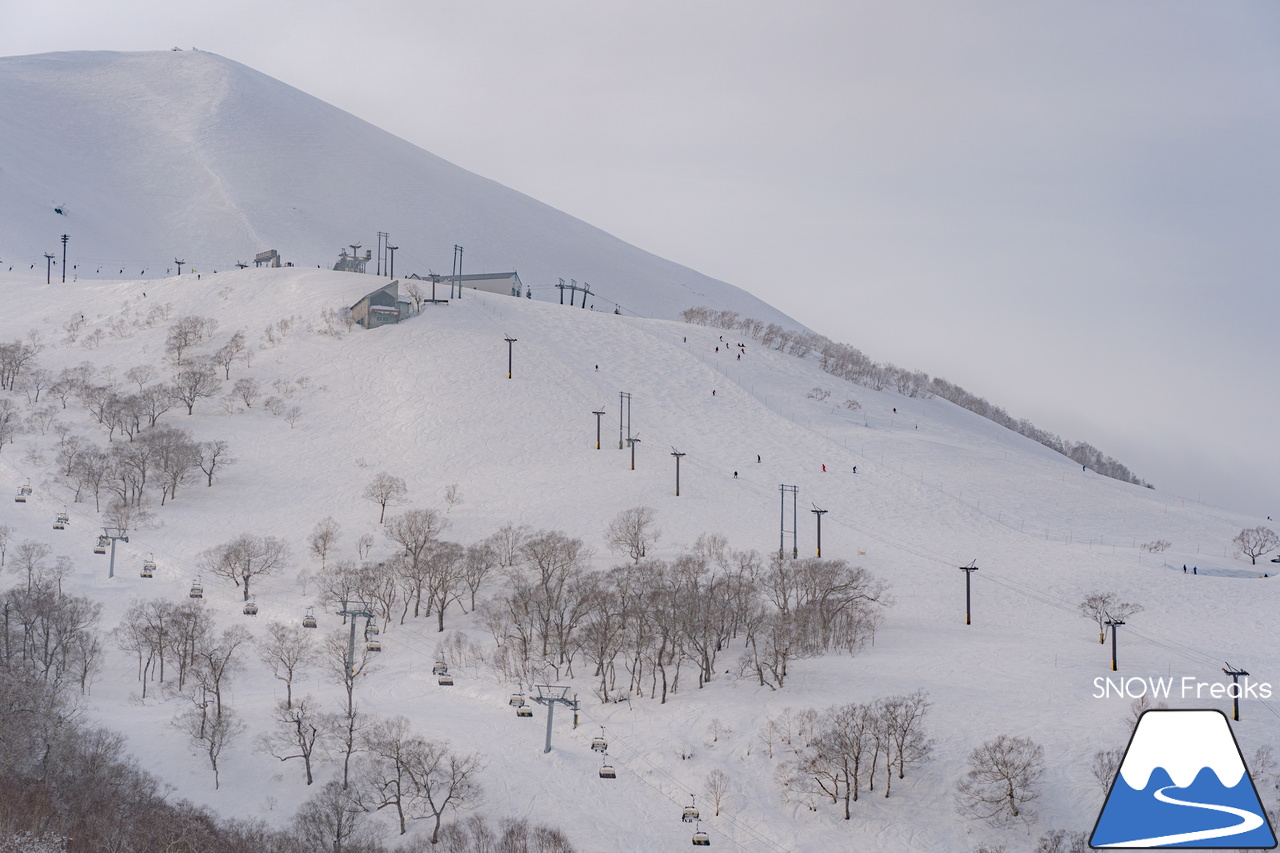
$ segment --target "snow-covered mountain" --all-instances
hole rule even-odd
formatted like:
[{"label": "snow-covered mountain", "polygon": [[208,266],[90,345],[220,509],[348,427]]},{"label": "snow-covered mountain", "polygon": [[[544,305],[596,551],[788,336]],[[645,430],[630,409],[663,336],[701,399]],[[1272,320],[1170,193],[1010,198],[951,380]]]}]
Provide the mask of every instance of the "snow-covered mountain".
[{"label": "snow-covered mountain", "polygon": [[[378,664],[355,689],[361,707],[374,717],[406,716],[415,730],[484,756],[485,813],[559,825],[580,850],[666,851],[691,839],[679,811],[696,792],[713,846],[733,850],[970,851],[987,840],[1026,850],[1045,829],[1089,829],[1105,795],[1090,772],[1095,752],[1123,745],[1131,727],[1126,699],[1098,697],[1100,677],[1161,676],[1220,682],[1222,660],[1246,667],[1256,682],[1275,682],[1275,581],[1233,552],[1232,536],[1263,521],[1100,477],[1044,447],[944,401],[847,384],[803,360],[714,328],[674,322],[679,310],[700,303],[794,326],[791,320],[741,291],[654,257],[520,195],[462,170],[264,76],[208,53],[61,54],[0,60],[0,297],[0,345],[32,348],[22,374],[49,371],[38,384],[0,391],[0,404],[24,430],[0,447],[0,494],[30,484],[27,502],[0,501],[10,546],[45,541],[65,563],[64,589],[103,605],[99,627],[109,632],[139,598],[186,602],[202,553],[243,533],[281,538],[293,553],[288,568],[254,582],[258,616],[244,616],[240,590],[206,575],[202,603],[220,628],[241,625],[261,639],[272,620],[295,626],[314,607],[322,636],[343,626],[305,576],[318,568],[306,541],[317,523],[331,515],[341,528],[330,559],[388,559],[395,551],[365,490],[380,471],[403,478],[408,495],[387,514],[428,507],[445,513],[448,540],[473,544],[509,523],[565,532],[593,549],[586,567],[606,572],[629,559],[608,553],[603,530],[623,509],[650,506],[661,536],[649,556],[674,560],[705,534],[723,534],[734,549],[815,551],[814,509],[822,509],[822,559],[847,559],[888,583],[893,600],[872,642],[859,653],[793,659],[780,689],[740,675],[741,636],[729,642],[704,688],[687,668],[669,701],[598,702],[589,663],[559,677],[583,698],[579,729],[558,709],[553,752],[542,753],[543,717],[516,718],[507,698],[523,685],[477,657],[455,667],[455,686],[441,687],[431,672],[441,638],[458,629],[486,655],[494,640],[476,615],[450,607],[443,636],[426,617],[384,623]],[[214,331],[190,352],[210,354],[242,332],[245,352],[221,367],[215,395],[161,414],[158,425],[189,429],[197,441],[225,441],[233,458],[211,485],[185,483],[161,506],[153,483],[145,488],[154,516],[118,544],[115,578],[92,549],[104,521],[87,492],[78,503],[63,471],[66,435],[106,448],[129,443],[87,410],[84,394],[55,395],[48,383],[66,370],[125,396],[169,381],[175,372],[165,338],[182,317],[208,318]],[[281,825],[316,789],[254,744],[285,688],[249,653],[227,696],[249,731],[223,755],[221,788],[172,722],[185,700],[140,690],[136,659],[108,638],[85,716],[123,732],[141,763],[196,803]],[[803,739],[795,730],[798,712],[926,690],[930,757],[893,782],[892,797],[863,794],[848,822],[825,797],[779,784]],[[447,273],[453,244],[466,245],[467,271],[516,269],[541,297],[532,301],[476,292],[375,331],[347,328],[339,313],[388,279],[315,268],[381,229],[393,233],[398,273],[428,265]],[[972,749],[1003,733],[1042,744],[1046,769],[1034,821],[1002,830],[956,816],[954,793]],[[1095,590],[1144,606],[1119,631],[1119,673],[1078,603]],[[575,278],[624,306],[622,315],[561,307],[544,289],[560,277]],[[1247,698],[1236,734],[1246,751],[1277,744],[1272,702]],[[39,266],[67,232],[78,274],[48,286]],[[315,669],[293,687],[333,709],[343,689]],[[267,247],[298,263],[294,269],[228,269]],[[589,741],[605,725],[617,779],[605,781]],[[713,770],[730,780],[720,816],[700,797]],[[619,444],[621,394],[627,394],[636,465]],[[175,255],[197,265],[201,277],[163,275]],[[1172,696],[1174,707],[1226,707],[1230,700]],[[971,626],[965,624],[965,567],[974,564]],[[780,485],[797,487],[797,504],[780,513]],[[504,579],[491,578],[479,599],[504,594]],[[335,762],[319,761],[318,782],[334,778]],[[158,565],[152,579],[138,572],[148,556]]]},{"label": "snow-covered mountain", "polygon": [[44,268],[46,251],[61,259],[60,234],[69,235],[68,264],[80,278],[153,278],[181,259],[201,272],[229,269],[270,248],[297,266],[330,268],[349,243],[375,249],[379,230],[392,236],[397,274],[451,272],[454,244],[464,246],[464,273],[517,271],[540,299],[559,301],[558,280],[590,285],[596,309],[671,318],[692,305],[712,305],[796,328],[798,323],[744,291],[643,251],[513,190],[474,175],[328,104],[229,59],[197,50],[142,53],[81,52],[0,58],[0,199],[0,262],[21,269]]}]

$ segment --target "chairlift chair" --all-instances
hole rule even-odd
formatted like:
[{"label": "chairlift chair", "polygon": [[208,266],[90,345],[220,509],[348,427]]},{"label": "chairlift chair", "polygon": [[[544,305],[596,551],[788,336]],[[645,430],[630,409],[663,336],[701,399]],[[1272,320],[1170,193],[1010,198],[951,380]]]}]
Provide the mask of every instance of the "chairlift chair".
[{"label": "chairlift chair", "polygon": [[607,752],[608,743],[604,737],[604,727],[602,726],[600,735],[593,738],[591,742],[590,748],[594,751],[605,753]]},{"label": "chairlift chair", "polygon": [[245,603],[242,611],[244,615],[250,616],[254,616],[258,615],[258,607],[252,597]]},{"label": "chairlift chair", "polygon": [[523,693],[513,693],[509,700],[509,705],[513,707],[522,707],[527,703]]},{"label": "chairlift chair", "polygon": [[189,598],[194,599],[203,599],[203,585],[198,577],[193,583],[190,589]]},{"label": "chairlift chair", "polygon": [[710,846],[710,842],[708,834],[700,829],[698,829],[694,834],[692,838],[692,846]]},{"label": "chairlift chair", "polygon": [[382,649],[379,639],[366,639],[366,650],[371,653],[380,653]]},{"label": "chairlift chair", "polygon": [[366,638],[372,636],[378,636],[380,632],[378,627],[371,618],[366,622],[365,633]]},{"label": "chairlift chair", "polygon": [[607,763],[607,754],[605,754],[603,758],[604,762],[599,771],[599,777],[603,779],[616,779],[616,773],[614,768],[611,764]]},{"label": "chairlift chair", "polygon": [[148,559],[144,561],[140,574],[144,578],[152,578],[156,569],[156,565],[153,559],[149,557]]},{"label": "chairlift chair", "polygon": [[28,485],[24,485],[19,488],[14,500],[17,502],[23,503],[27,502],[27,498],[32,494],[32,488]]},{"label": "chairlift chair", "polygon": [[700,818],[700,814],[694,803],[695,799],[691,795],[691,801],[690,805],[685,807],[682,814],[682,822],[688,823],[691,822],[698,822]]},{"label": "chairlift chair", "polygon": [[101,535],[93,549],[94,554],[105,555],[107,546],[111,540],[107,536]]},{"label": "chairlift chair", "polygon": [[452,675],[446,673],[438,676],[438,684],[441,686],[454,686],[454,680]]},{"label": "chairlift chair", "polygon": [[443,675],[448,673],[448,665],[443,661],[438,660],[433,664],[432,673],[436,675]]},{"label": "chairlift chair", "polygon": [[317,628],[317,621],[314,615],[314,608],[308,606],[306,613],[303,618],[302,623],[303,628]]},{"label": "chairlift chair", "polygon": [[533,717],[533,709],[527,705],[517,706],[516,711],[517,717],[526,717],[530,718]]},{"label": "chairlift chair", "polygon": [[69,522],[69,515],[66,511],[58,513],[53,524],[53,529],[58,530],[64,530]]}]

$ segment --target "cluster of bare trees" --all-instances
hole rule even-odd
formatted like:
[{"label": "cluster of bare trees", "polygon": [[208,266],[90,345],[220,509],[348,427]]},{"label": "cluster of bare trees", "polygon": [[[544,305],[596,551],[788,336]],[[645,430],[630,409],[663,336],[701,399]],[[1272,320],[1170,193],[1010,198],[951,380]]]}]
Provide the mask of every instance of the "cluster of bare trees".
[{"label": "cluster of bare trees", "polygon": [[102,606],[87,598],[68,594],[62,590],[62,578],[72,569],[69,560],[61,557],[52,567],[46,563],[52,549],[45,543],[27,539],[17,547],[8,563],[10,571],[24,576],[24,582],[0,593],[0,668],[23,673],[59,691],[71,686],[85,693],[101,666],[102,648],[100,635],[96,628]]},{"label": "cluster of bare trees", "polygon": [[188,430],[161,425],[140,433],[134,441],[113,443],[104,449],[76,435],[63,433],[56,447],[59,477],[74,491],[74,500],[78,502],[87,493],[94,497],[96,509],[100,509],[103,493],[114,494],[118,500],[136,506],[144,506],[148,492],[158,493],[161,505],[174,498],[179,488],[203,478],[211,488],[215,474],[234,462],[224,441],[197,442]]},{"label": "cluster of bare trees", "polygon": [[326,605],[333,606],[358,600],[369,605],[373,613],[386,624],[398,620],[402,625],[412,611],[413,618],[435,615],[437,631],[445,631],[445,615],[455,603],[464,610],[474,609],[479,588],[499,565],[498,536],[467,546],[441,539],[451,523],[436,509],[413,509],[383,519],[383,536],[394,550],[387,559],[368,560],[373,540],[357,544],[361,560],[328,560],[335,547],[341,528],[332,518],[322,520],[307,540],[312,553],[322,564],[313,578]]},{"label": "cluster of bare trees", "polygon": [[498,644],[491,661],[504,677],[526,684],[550,674],[571,677],[579,658],[592,667],[602,702],[619,692],[661,698],[679,689],[681,675],[690,668],[699,688],[717,675],[719,658],[736,640],[743,652],[740,669],[774,688],[784,684],[788,661],[832,651],[855,652],[872,637],[888,600],[884,584],[862,569],[838,560],[764,560],[754,551],[732,551],[722,536],[701,536],[693,550],[670,561],[632,556],[635,561],[599,573],[586,569],[591,551],[580,541],[558,531],[527,532],[510,540],[519,530],[507,529],[503,535],[511,547],[506,589],[480,605],[481,621]]},{"label": "cluster of bare trees", "polygon": [[742,331],[765,346],[802,358],[816,351],[822,371],[875,390],[890,388],[907,397],[929,398],[936,395],[1050,448],[1097,473],[1123,481],[1151,487],[1122,464],[1087,443],[1069,441],[1037,427],[1026,419],[1015,419],[1003,409],[940,377],[930,377],[926,372],[909,370],[892,364],[876,362],[855,347],[833,341],[815,333],[792,330],[743,316],[734,311],[713,309],[700,306],[685,310],[682,315],[686,322]]},{"label": "cluster of bare trees", "polygon": [[904,779],[906,769],[924,762],[930,754],[931,744],[924,731],[924,719],[930,706],[924,691],[918,691],[909,695],[897,695],[864,703],[853,703],[800,715],[794,758],[784,765],[782,777],[790,790],[827,797],[833,804],[843,802],[844,819],[851,819],[851,802],[856,802],[864,784],[868,792],[875,792],[878,777],[883,778],[884,797],[890,797],[893,776]]}]

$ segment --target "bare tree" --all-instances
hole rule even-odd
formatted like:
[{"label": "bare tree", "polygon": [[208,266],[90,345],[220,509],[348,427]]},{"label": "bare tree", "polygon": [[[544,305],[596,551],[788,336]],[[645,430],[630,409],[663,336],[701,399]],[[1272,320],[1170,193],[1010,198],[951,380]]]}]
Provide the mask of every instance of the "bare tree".
[{"label": "bare tree", "polygon": [[236,380],[230,393],[232,397],[236,398],[242,401],[246,408],[251,408],[254,401],[260,397],[261,393],[260,383],[256,380],[251,378],[241,378]]},{"label": "bare tree", "polygon": [[378,504],[381,508],[379,523],[383,523],[387,506],[401,503],[407,495],[407,488],[403,479],[384,472],[379,472],[365,489],[362,496],[366,499]]},{"label": "bare tree", "polygon": [[173,399],[187,406],[189,416],[193,413],[194,405],[198,400],[215,396],[221,388],[221,382],[207,364],[191,364],[182,367],[174,376],[169,388]]},{"label": "bare tree", "polygon": [[273,713],[274,729],[260,735],[257,742],[264,751],[283,762],[294,759],[302,759],[308,786],[313,784],[313,760],[323,749],[323,741],[332,731],[334,721],[333,716],[316,710],[316,701],[309,695],[301,698],[295,703],[277,703]]},{"label": "bare tree", "polygon": [[319,521],[308,538],[308,546],[311,551],[321,562],[321,572],[325,569],[328,554],[333,548],[340,533],[340,526],[331,516]]},{"label": "bare tree", "polygon": [[444,500],[448,508],[446,512],[451,512],[452,508],[461,503],[463,500],[458,483],[452,483],[447,486],[444,493]]},{"label": "bare tree", "polygon": [[166,351],[175,364],[183,364],[187,351],[206,340],[216,330],[217,322],[211,318],[187,316],[179,319],[170,327],[165,344]]},{"label": "bare tree", "polygon": [[515,525],[508,522],[486,540],[493,546],[498,557],[501,567],[505,568],[514,565],[520,557],[521,548],[531,535],[531,528],[527,525]]},{"label": "bare tree", "polygon": [[286,701],[284,706],[286,710],[292,709],[292,684],[297,676],[319,662],[319,653],[306,629],[273,621],[268,627],[269,636],[261,639],[258,645],[258,655],[270,669],[275,678],[284,682],[286,686]]},{"label": "bare tree", "polygon": [[1090,853],[1091,849],[1089,845],[1087,833],[1075,831],[1059,830],[1051,830],[1040,838],[1033,853]]},{"label": "bare tree", "polygon": [[370,820],[365,808],[357,801],[355,794],[335,779],[324,785],[316,795],[300,807],[293,821],[294,832],[305,850],[329,853],[348,853],[366,850],[365,843],[376,839],[377,827]]},{"label": "bare tree", "polygon": [[398,566],[399,573],[405,581],[405,611],[412,602],[414,618],[418,618],[424,594],[428,597],[428,606],[430,606],[431,591],[430,586],[431,564],[428,558],[430,549],[450,524],[435,509],[414,509],[393,517],[387,522],[383,532],[388,539],[400,546],[404,559]]},{"label": "bare tree", "polygon": [[[476,597],[479,589],[484,582],[498,566],[498,558],[497,553],[493,546],[486,541],[467,546],[463,559],[461,580],[468,588],[470,596],[470,608],[474,611],[476,607]],[[0,557],[2,557],[2,549],[0,549]]]},{"label": "bare tree", "polygon": [[704,794],[711,802],[714,808],[714,816],[719,816],[722,806],[727,798],[730,783],[729,776],[719,769],[714,769],[707,776],[704,787]]},{"label": "bare tree", "polygon": [[14,531],[12,527],[8,525],[0,525],[0,567],[4,566],[7,548],[10,537]]},{"label": "bare tree", "polygon": [[227,442],[219,440],[199,443],[199,460],[198,465],[207,477],[207,486],[211,488],[214,475],[218,469],[234,464],[237,460],[230,456]]},{"label": "bare tree", "polygon": [[655,513],[651,508],[640,506],[621,511],[610,523],[606,532],[606,540],[612,552],[630,556],[637,562],[646,555],[648,549],[654,545],[660,536],[660,530],[654,525]]},{"label": "bare tree", "polygon": [[427,741],[408,769],[414,790],[415,815],[434,821],[431,838],[433,844],[438,842],[442,817],[449,811],[460,811],[473,807],[481,800],[482,792],[476,778],[484,767],[479,755],[454,753],[445,742]]},{"label": "bare tree", "polygon": [[[212,358],[213,362],[221,366],[224,370],[224,378],[230,380],[230,371],[232,363],[245,352],[246,347],[244,330],[237,330],[228,341],[213,354]],[[251,405],[246,401],[246,406]]]},{"label": "bare tree", "polygon": [[1121,601],[1115,593],[1098,591],[1088,594],[1078,605],[1080,612],[1099,626],[1099,644],[1105,643],[1106,633],[1106,623],[1110,620],[1124,621],[1130,616],[1144,611],[1142,605]]},{"label": "bare tree", "polygon": [[1251,558],[1251,564],[1256,565],[1257,558],[1280,548],[1280,536],[1277,536],[1276,532],[1264,526],[1242,529],[1240,533],[1232,540],[1242,554]]},{"label": "bare tree", "polygon": [[968,759],[969,770],[957,786],[956,810],[963,817],[984,821],[999,826],[1018,820],[1029,820],[1035,816],[1029,805],[1039,797],[1039,784],[1044,772],[1043,749],[1029,738],[1002,735],[973,750]]},{"label": "bare tree", "polygon": [[1091,773],[1102,789],[1104,798],[1109,791],[1124,755],[1124,749],[1113,748],[1108,750],[1100,750],[1094,753],[1090,768]]},{"label": "bare tree", "polygon": [[237,587],[243,586],[243,601],[249,601],[251,580],[256,577],[271,575],[289,564],[290,556],[288,547],[284,541],[274,537],[243,534],[229,542],[203,551],[196,558],[201,570],[234,582]]},{"label": "bare tree", "polygon": [[21,575],[25,574],[27,591],[32,590],[34,582],[44,567],[44,561],[52,552],[52,548],[46,543],[35,540],[24,540],[15,551],[11,568],[13,572]]}]

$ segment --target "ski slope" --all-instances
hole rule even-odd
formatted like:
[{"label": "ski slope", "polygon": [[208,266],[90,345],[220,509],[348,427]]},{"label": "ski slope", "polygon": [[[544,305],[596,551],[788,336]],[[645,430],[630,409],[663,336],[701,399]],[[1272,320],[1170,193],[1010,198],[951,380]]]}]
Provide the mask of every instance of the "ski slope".
[{"label": "ski slope", "polygon": [[[54,434],[28,433],[0,449],[0,485],[11,492],[29,480],[35,493],[26,505],[0,500],[0,523],[15,527],[11,543],[37,538],[75,561],[69,588],[103,603],[107,631],[137,596],[186,600],[199,552],[244,532],[283,537],[294,551],[294,571],[255,583],[258,618],[242,617],[239,590],[205,577],[205,603],[222,627],[240,623],[261,636],[272,619],[295,624],[314,601],[293,575],[316,568],[304,541],[316,523],[330,514],[343,526],[337,557],[354,557],[357,536],[375,535],[374,559],[392,553],[378,526],[378,507],[360,495],[379,470],[405,478],[409,507],[444,508],[443,489],[457,482],[464,500],[450,511],[448,538],[466,545],[510,522],[566,531],[596,549],[594,568],[619,564],[604,545],[604,528],[621,509],[652,506],[663,534],[653,555],[671,558],[704,533],[724,533],[733,548],[778,549],[781,483],[798,486],[798,550],[814,552],[812,505],[823,508],[823,557],[848,559],[888,581],[895,601],[872,645],[858,655],[795,661],[785,688],[775,691],[726,673],[699,691],[686,679],[668,702],[597,703],[589,669],[571,683],[584,701],[579,729],[557,708],[554,750],[543,755],[544,712],[518,720],[506,702],[515,688],[479,665],[461,670],[452,689],[438,687],[430,672],[438,636],[433,618],[385,626],[378,666],[358,687],[358,701],[377,715],[404,714],[422,733],[486,755],[486,814],[524,816],[561,827],[581,850],[667,850],[690,841],[678,811],[717,767],[733,781],[723,814],[702,822],[719,848],[752,851],[823,849],[966,850],[989,838],[1025,848],[1047,829],[1089,830],[1103,799],[1088,769],[1094,751],[1123,745],[1129,733],[1127,700],[1094,698],[1094,678],[1110,674],[1109,649],[1074,608],[1086,593],[1102,588],[1145,606],[1119,633],[1120,675],[1189,675],[1213,681],[1226,659],[1265,681],[1277,680],[1273,643],[1276,586],[1228,548],[1238,530],[1262,521],[1083,472],[1073,462],[939,399],[910,399],[845,383],[821,372],[815,362],[765,350],[722,330],[474,292],[389,327],[323,334],[322,311],[350,305],[385,279],[310,269],[248,270],[147,280],[58,284],[5,272],[0,342],[39,333],[41,366],[55,371],[88,360],[122,378],[136,364],[161,365],[168,324],[186,314],[217,319],[210,350],[243,328],[253,351],[251,366],[233,366],[232,378],[252,377],[302,410],[296,427],[256,406],[233,414],[211,399],[166,413],[161,423],[188,428],[201,440],[225,439],[237,460],[210,487],[192,483],[119,546],[115,579],[91,550],[101,521],[54,476]],[[758,733],[768,715],[919,690],[929,692],[932,759],[894,784],[892,797],[863,794],[847,824],[831,804],[783,794]],[[140,694],[135,661],[109,641],[105,668],[88,699],[88,716],[126,734],[138,760],[186,796],[228,815],[254,815],[282,825],[309,793],[300,768],[261,754],[245,734],[223,758],[222,789],[170,722],[181,703]],[[953,791],[971,749],[1001,733],[1031,737],[1044,747],[1048,767],[1036,824],[1003,832],[968,823],[953,813]],[[251,654],[229,700],[253,732],[265,730],[283,687]],[[1247,751],[1275,742],[1275,704],[1246,700],[1236,734]],[[618,444],[619,391],[631,394],[637,470]],[[58,420],[102,445],[105,432],[73,401]],[[587,744],[606,725],[617,781],[598,779],[599,758]],[[336,705],[342,688],[314,676],[294,689]],[[483,628],[453,609],[445,622],[482,646],[491,642]],[[964,624],[963,566],[975,561],[973,625]],[[76,343],[66,343],[62,324],[74,313],[87,318]],[[154,580],[141,580],[137,568],[152,553],[160,567]],[[340,627],[340,618],[318,608],[321,636]],[[66,505],[73,521],[65,532],[52,531],[51,520]],[[263,330],[291,317],[290,330],[271,344]],[[706,729],[713,718],[733,730],[713,744]],[[156,305],[169,305],[169,322],[141,322]],[[595,409],[603,407],[603,450],[595,450]],[[1136,547],[1161,538],[1174,544],[1157,556]],[[681,495],[675,497],[673,448],[681,451]],[[507,379],[507,337],[515,338],[513,378]],[[832,392],[824,403],[806,396],[815,386]],[[736,671],[737,647],[720,659]],[[82,342],[104,329],[96,349]],[[24,395],[3,392],[26,410]]]}]

